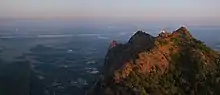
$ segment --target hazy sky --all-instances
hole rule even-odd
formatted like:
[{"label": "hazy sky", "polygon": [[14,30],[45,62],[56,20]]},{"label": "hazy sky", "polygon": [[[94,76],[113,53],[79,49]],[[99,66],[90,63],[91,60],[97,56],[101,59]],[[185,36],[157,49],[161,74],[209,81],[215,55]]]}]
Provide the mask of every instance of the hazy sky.
[{"label": "hazy sky", "polygon": [[220,0],[0,0],[0,18],[110,18],[133,19],[141,19],[150,20],[159,19],[163,20],[170,19],[176,20],[180,19],[185,20],[207,20],[220,21]]}]

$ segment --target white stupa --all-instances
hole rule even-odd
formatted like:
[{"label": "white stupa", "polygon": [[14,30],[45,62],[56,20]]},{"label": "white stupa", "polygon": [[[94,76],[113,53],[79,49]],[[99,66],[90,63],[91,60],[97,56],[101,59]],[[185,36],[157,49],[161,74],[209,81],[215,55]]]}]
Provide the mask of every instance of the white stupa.
[{"label": "white stupa", "polygon": [[168,37],[169,35],[168,31],[167,33],[164,29],[162,29],[160,34],[159,35],[159,36],[164,37]]},{"label": "white stupa", "polygon": [[163,29],[162,28],[161,33],[165,33],[167,32]]}]

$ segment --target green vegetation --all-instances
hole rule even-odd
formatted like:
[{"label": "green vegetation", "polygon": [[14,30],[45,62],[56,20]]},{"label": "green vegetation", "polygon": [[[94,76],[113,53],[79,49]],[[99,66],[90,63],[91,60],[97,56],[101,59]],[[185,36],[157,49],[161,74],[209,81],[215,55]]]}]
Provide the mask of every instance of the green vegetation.
[{"label": "green vegetation", "polygon": [[213,51],[208,47],[201,41],[194,39],[193,40],[195,44],[193,44],[197,46],[195,47],[198,48],[202,51],[208,53],[210,53],[210,51]]},{"label": "green vegetation", "polygon": [[177,38],[171,38],[171,41],[175,42],[173,43],[175,44],[179,44],[180,40]]},{"label": "green vegetation", "polygon": [[168,43],[168,41],[164,40],[158,40],[158,43],[162,46],[169,44]]},{"label": "green vegetation", "polygon": [[[100,89],[110,89],[112,94],[101,94],[104,95],[220,95],[220,55],[217,59],[217,53],[208,47],[202,42],[193,38],[188,31],[184,28],[180,28],[182,29],[177,30],[175,34],[170,36],[172,38],[161,39],[163,38],[158,38],[155,43],[157,48],[152,50],[157,50],[165,52],[163,56],[165,56],[167,60],[166,61],[162,60],[161,62],[167,63],[166,65],[160,64],[156,64],[157,61],[150,59],[161,55],[161,53],[155,53],[151,55],[141,55],[140,59],[136,58],[133,58],[135,64],[129,63],[133,67],[132,71],[125,74],[130,74],[126,78],[122,79],[119,83],[115,83],[113,79],[109,81],[105,82],[106,84]],[[168,47],[158,48],[158,47],[166,45]],[[143,61],[143,57],[147,59],[147,61]],[[135,63],[136,62],[140,62],[142,66],[139,66],[139,63]],[[167,45],[170,40],[172,44]],[[147,51],[151,53],[151,50]],[[152,63],[156,63],[153,66]],[[151,68],[147,67],[151,65]],[[132,50],[128,51],[131,52]]]},{"label": "green vegetation", "polygon": [[[172,60],[170,65],[163,75],[161,72],[157,67],[157,71],[153,71],[144,74],[134,70],[130,74],[122,83],[116,85],[120,85],[120,89],[122,89],[130,93],[125,93],[127,94],[125,95],[132,95],[131,93],[138,93],[138,95],[153,95],[151,94],[158,95],[208,95],[220,95],[220,91],[218,90],[220,87],[220,61],[218,58],[214,64],[215,65],[210,66],[206,65],[200,56],[193,53],[192,48],[185,48],[182,52],[172,55]],[[119,91],[118,93],[122,93],[117,89],[112,90],[118,92]]]},{"label": "green vegetation", "polygon": [[190,47],[201,50],[202,52],[206,53],[210,53],[212,51],[211,48],[207,47],[203,42],[194,38],[190,39],[186,39],[178,38],[174,37],[176,38],[170,38],[172,39],[170,40],[174,42],[174,44],[186,47]]}]

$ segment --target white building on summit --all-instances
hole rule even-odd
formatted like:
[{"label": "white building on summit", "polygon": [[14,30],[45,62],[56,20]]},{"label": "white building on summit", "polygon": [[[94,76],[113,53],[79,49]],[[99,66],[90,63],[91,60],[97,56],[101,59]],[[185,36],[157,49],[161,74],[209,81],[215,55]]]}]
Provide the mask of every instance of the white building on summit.
[{"label": "white building on summit", "polygon": [[171,34],[167,32],[163,29],[162,29],[159,35],[159,36],[163,37],[167,37]]},{"label": "white building on summit", "polygon": [[162,28],[161,33],[165,33],[167,32],[163,29]]}]

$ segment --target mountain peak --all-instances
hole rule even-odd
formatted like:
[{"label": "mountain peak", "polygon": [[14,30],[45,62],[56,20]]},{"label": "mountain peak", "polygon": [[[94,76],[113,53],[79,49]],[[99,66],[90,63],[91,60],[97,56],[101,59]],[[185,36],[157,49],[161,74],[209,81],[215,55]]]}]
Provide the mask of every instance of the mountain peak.
[{"label": "mountain peak", "polygon": [[148,49],[152,47],[154,43],[153,43],[155,39],[155,37],[154,37],[149,34],[142,31],[138,31],[129,39],[128,44],[132,49],[132,50],[136,51],[140,51]]},{"label": "mountain peak", "polygon": [[140,30],[139,30],[134,34],[145,34],[145,32],[144,32]]},{"label": "mountain peak", "polygon": [[191,39],[192,36],[188,30],[187,28],[182,26],[183,27],[181,27],[172,33],[175,35],[183,36],[190,37]]},{"label": "mountain peak", "polygon": [[130,44],[131,43],[136,40],[138,39],[136,38],[146,38],[151,37],[151,35],[142,31],[137,31],[129,40]]},{"label": "mountain peak", "polygon": [[140,44],[138,45],[143,44],[142,42],[148,43],[153,41],[154,37],[149,34],[142,31],[138,31],[129,39],[128,43],[135,45],[136,45]]},{"label": "mountain peak", "polygon": [[[175,94],[185,95],[190,94],[194,95],[195,93],[199,94],[199,95],[203,93],[203,90],[197,90],[200,89],[204,89],[205,93],[209,93],[210,90],[217,95],[220,94],[212,89],[219,89],[220,81],[214,81],[213,84],[206,84],[211,82],[210,81],[211,76],[215,80],[219,80],[219,77],[215,78],[214,77],[219,75],[220,68],[215,68],[220,66],[220,61],[218,62],[216,61],[219,57],[215,51],[205,45],[200,41],[195,39],[184,26],[179,28],[171,34],[169,33],[161,33],[158,37],[154,37],[149,34],[142,31],[138,31],[131,37],[127,43],[123,44],[118,44],[113,48],[109,50],[106,56],[104,67],[100,80],[98,80],[94,87],[87,93],[90,95],[144,95],[148,94],[151,95],[177,95]],[[213,86],[215,84],[216,88]],[[115,42],[112,44],[115,45]]]},{"label": "mountain peak", "polygon": [[186,27],[184,26],[182,26],[177,30],[188,31]]}]

